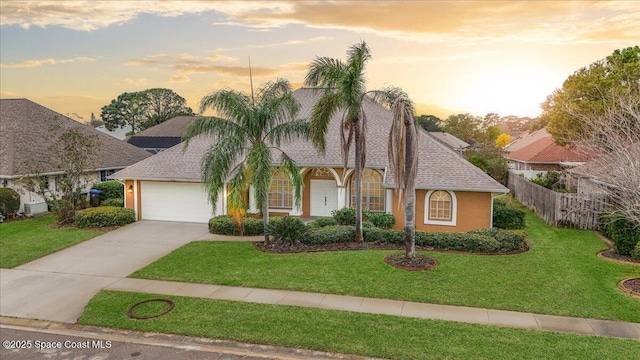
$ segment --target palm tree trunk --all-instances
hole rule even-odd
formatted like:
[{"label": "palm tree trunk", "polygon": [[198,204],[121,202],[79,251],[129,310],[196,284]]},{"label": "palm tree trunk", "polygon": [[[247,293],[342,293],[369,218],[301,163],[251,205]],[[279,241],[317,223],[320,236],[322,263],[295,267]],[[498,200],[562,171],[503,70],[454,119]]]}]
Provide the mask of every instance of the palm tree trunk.
[{"label": "palm tree trunk", "polygon": [[270,240],[270,236],[268,234],[267,229],[269,222],[269,206],[268,195],[267,198],[262,200],[262,214],[264,227],[264,231],[265,243],[269,244]]},{"label": "palm tree trunk", "polygon": [[355,146],[355,166],[354,179],[351,181],[355,181],[356,200],[355,209],[355,242],[363,242],[362,223],[362,168],[361,155],[362,150],[361,141],[361,120],[352,125],[355,126],[354,136]]},{"label": "palm tree trunk", "polygon": [[[404,183],[408,185],[404,190],[404,206],[405,228],[405,253],[407,258],[411,259],[415,257],[415,183],[411,179],[405,178]],[[415,153],[412,150],[416,140],[413,136],[414,132],[410,131],[410,127],[407,125],[406,132],[406,155],[404,176],[406,177],[411,176],[411,168],[413,165]]]}]

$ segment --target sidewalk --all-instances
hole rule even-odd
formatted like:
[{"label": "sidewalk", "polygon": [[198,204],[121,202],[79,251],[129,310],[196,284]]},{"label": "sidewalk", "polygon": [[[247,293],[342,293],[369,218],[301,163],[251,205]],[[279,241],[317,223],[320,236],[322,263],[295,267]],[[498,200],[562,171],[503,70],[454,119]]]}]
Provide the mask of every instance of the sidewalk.
[{"label": "sidewalk", "polygon": [[536,330],[550,331],[640,340],[640,323],[578,318],[468,307],[432,304],[328,294],[266,289],[249,288],[139,279],[124,278],[106,287],[105,290],[159,294],[256,303],[310,307],[332,310],[379,314],[416,318],[451,321]]}]

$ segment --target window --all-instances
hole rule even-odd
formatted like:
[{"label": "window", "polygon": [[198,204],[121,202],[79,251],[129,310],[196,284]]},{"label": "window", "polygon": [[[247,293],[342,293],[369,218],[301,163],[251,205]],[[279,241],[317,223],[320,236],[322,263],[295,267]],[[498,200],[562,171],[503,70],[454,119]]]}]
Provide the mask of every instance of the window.
[{"label": "window", "polygon": [[456,226],[457,200],[453,192],[440,190],[432,190],[427,193],[425,200],[425,218],[424,220],[425,224]]},{"label": "window", "polygon": [[[370,169],[365,169],[362,178],[362,206],[372,212],[385,212],[385,190],[382,186],[382,176],[377,171]],[[356,197],[356,193],[355,189],[356,185],[352,176],[351,187],[351,206],[355,208]]]},{"label": "window", "polygon": [[269,204],[269,208],[286,208],[291,209],[293,205],[293,199],[292,186],[290,180],[286,174],[278,173],[273,176],[270,187],[268,197]]},{"label": "window", "polygon": [[113,169],[109,170],[101,170],[100,173],[100,180],[101,182],[109,180],[107,178],[107,177],[115,173],[117,171]]}]

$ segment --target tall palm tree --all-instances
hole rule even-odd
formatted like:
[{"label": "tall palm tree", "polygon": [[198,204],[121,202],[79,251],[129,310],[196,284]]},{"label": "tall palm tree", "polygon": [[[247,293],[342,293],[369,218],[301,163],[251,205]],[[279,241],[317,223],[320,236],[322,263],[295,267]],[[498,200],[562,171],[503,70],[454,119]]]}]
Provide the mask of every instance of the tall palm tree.
[{"label": "tall palm tree", "polygon": [[415,258],[415,179],[417,170],[418,156],[418,147],[416,126],[413,117],[413,106],[406,96],[399,96],[393,102],[391,107],[393,114],[393,120],[389,135],[388,148],[388,157],[391,169],[393,173],[399,199],[404,206],[405,228],[405,256],[410,259]]},{"label": "tall palm tree", "polygon": [[331,117],[337,113],[342,112],[341,144],[344,166],[346,170],[350,151],[353,143],[355,152],[354,165],[355,198],[356,222],[356,229],[355,242],[362,242],[362,175],[366,162],[366,138],[367,120],[363,105],[365,97],[376,102],[389,103],[391,99],[398,95],[396,88],[366,91],[365,65],[371,58],[370,50],[364,41],[350,47],[347,52],[347,61],[325,57],[318,57],[310,64],[310,68],[305,78],[305,85],[316,88],[323,93],[321,97],[314,107],[309,123],[309,135],[312,142],[320,153],[324,153],[326,148],[325,138]]},{"label": "tall palm tree", "polygon": [[202,98],[200,104],[200,113],[210,108],[216,111],[219,117],[205,117],[197,119],[186,128],[183,137],[185,147],[189,146],[189,141],[200,134],[213,135],[216,141],[208,150],[202,160],[201,167],[203,180],[207,185],[207,190],[213,205],[217,202],[219,191],[223,189],[226,181],[228,189],[227,203],[232,210],[244,210],[247,206],[244,195],[250,183],[254,187],[257,204],[262,213],[265,229],[265,241],[269,243],[269,237],[266,232],[268,221],[268,194],[274,169],[273,155],[281,154],[276,168],[288,175],[292,183],[296,206],[300,205],[303,180],[298,167],[294,160],[280,148],[281,144],[297,138],[308,138],[308,126],[306,122],[295,119],[299,110],[299,105],[292,95],[289,82],[280,78],[277,81],[264,84],[258,89],[256,98],[235,90],[225,89],[214,92]]}]

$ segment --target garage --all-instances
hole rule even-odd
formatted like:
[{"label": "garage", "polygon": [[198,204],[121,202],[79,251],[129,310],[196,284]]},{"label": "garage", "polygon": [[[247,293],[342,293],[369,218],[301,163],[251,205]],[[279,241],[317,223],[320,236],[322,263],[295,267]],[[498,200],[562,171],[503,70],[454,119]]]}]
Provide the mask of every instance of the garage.
[{"label": "garage", "polygon": [[[209,219],[214,215],[205,190],[201,183],[165,182],[141,181],[139,190],[141,194],[141,216],[143,220],[176,221],[185,222],[208,223]],[[222,198],[219,196],[216,214],[222,214]]]}]

